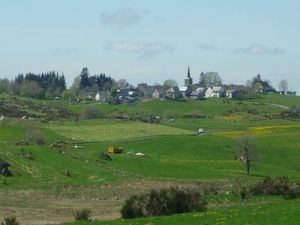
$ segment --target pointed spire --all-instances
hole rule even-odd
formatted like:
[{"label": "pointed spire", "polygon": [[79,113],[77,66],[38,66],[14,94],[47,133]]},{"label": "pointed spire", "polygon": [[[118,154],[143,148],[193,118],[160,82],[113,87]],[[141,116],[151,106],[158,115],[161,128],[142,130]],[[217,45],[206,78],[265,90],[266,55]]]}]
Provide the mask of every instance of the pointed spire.
[{"label": "pointed spire", "polygon": [[188,69],[187,76],[189,78],[191,78],[190,73],[190,67],[188,65]]}]

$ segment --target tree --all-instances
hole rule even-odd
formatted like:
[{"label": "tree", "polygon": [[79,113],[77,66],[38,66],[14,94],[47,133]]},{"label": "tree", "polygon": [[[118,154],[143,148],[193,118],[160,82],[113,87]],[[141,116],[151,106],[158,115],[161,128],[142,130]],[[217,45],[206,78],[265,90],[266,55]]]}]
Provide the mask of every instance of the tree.
[{"label": "tree", "polygon": [[178,86],[178,84],[175,80],[169,79],[167,80],[165,80],[163,84],[163,88],[166,90],[172,87],[174,87]]},{"label": "tree", "polygon": [[73,88],[77,88],[77,90],[80,86],[80,75],[79,75],[75,77],[72,85]]},{"label": "tree", "polygon": [[199,80],[199,85],[203,87],[219,86],[222,85],[222,79],[218,73],[216,72],[209,72],[205,73],[201,72]]},{"label": "tree", "polygon": [[0,93],[8,93],[10,84],[9,80],[5,78],[6,79],[0,79]]},{"label": "tree", "polygon": [[281,80],[279,84],[279,91],[281,91],[285,93],[288,91],[288,81],[284,79],[285,80]]},{"label": "tree", "polygon": [[129,85],[127,81],[125,80],[127,79],[121,79],[116,82],[116,83],[118,87],[118,88],[123,89]]},{"label": "tree", "polygon": [[257,82],[258,83],[254,83],[252,87],[253,91],[256,93],[262,93],[263,92],[263,88],[262,84]]},{"label": "tree", "polygon": [[20,94],[24,96],[27,96],[35,98],[43,98],[45,96],[45,92],[39,85],[36,81],[24,81],[21,86],[20,90]]},{"label": "tree", "polygon": [[257,158],[256,148],[255,139],[251,136],[247,134],[242,135],[237,141],[238,153],[238,158],[244,161],[248,176],[250,173],[250,169],[251,167],[255,162]]},{"label": "tree", "polygon": [[82,90],[83,89],[87,87],[90,86],[89,75],[89,71],[87,67],[84,67],[81,72],[80,75],[80,82],[79,86]]}]

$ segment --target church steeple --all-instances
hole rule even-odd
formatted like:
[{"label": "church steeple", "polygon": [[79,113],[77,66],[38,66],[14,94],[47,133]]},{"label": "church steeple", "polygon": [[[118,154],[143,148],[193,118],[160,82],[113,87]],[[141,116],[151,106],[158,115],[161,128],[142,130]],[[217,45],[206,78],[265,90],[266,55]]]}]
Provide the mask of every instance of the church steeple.
[{"label": "church steeple", "polygon": [[190,67],[188,66],[187,78],[191,78],[190,73]]},{"label": "church steeple", "polygon": [[188,70],[186,79],[185,80],[185,86],[187,87],[193,84],[193,78],[192,80],[190,72],[190,68],[188,65]]}]

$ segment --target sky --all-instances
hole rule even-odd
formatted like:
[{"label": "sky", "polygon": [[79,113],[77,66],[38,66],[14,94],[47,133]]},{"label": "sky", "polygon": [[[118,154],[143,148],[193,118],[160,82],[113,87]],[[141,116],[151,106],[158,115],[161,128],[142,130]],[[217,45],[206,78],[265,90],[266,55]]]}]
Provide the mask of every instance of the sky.
[{"label": "sky", "polygon": [[278,84],[283,78],[288,81],[290,89],[300,92],[300,1],[296,0],[154,0],[28,0],[0,0],[0,78],[6,77],[12,80],[19,73],[33,72],[40,73],[54,70],[65,75],[68,85],[72,84],[74,78],[80,74],[82,68],[87,67],[92,75],[101,73],[105,73],[116,80],[124,78],[131,83],[135,84],[143,82],[154,83],[161,83],[167,79],[174,79],[181,85],[187,73],[187,67],[190,66],[192,77],[196,83],[199,79],[199,74],[203,72],[214,71],[219,73],[225,83],[233,83],[244,84],[260,72],[263,79],[269,79],[274,87],[278,89]]}]

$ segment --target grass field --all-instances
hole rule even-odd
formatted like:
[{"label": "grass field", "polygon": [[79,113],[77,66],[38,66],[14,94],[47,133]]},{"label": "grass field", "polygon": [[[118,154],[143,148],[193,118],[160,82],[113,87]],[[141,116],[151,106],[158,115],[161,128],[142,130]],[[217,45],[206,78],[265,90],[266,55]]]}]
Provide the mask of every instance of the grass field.
[{"label": "grass field", "polygon": [[188,214],[160,217],[154,217],[141,219],[95,222],[86,223],[86,222],[69,223],[67,224],[82,225],[90,224],[93,225],[166,225],[170,224],[175,225],[189,224],[210,225],[276,225],[280,225],[284,224],[289,225],[294,225],[299,223],[300,213],[300,200],[290,201],[275,199],[265,199],[266,202],[261,203],[256,201],[248,202],[244,202],[237,206],[232,206],[212,209],[207,212],[196,212]]},{"label": "grass field", "polygon": [[[203,182],[223,182],[231,183],[238,179],[242,179],[248,182],[256,182],[266,176],[287,176],[292,180],[300,182],[300,141],[300,120],[284,120],[278,117],[284,106],[300,105],[300,98],[275,95],[264,95],[257,99],[245,101],[214,99],[203,101],[185,101],[181,102],[165,101],[138,102],[131,105],[118,105],[86,103],[74,103],[70,105],[66,102],[58,100],[45,101],[28,99],[22,99],[33,103],[57,107],[62,104],[75,113],[79,113],[92,104],[107,113],[121,112],[126,115],[149,113],[162,117],[161,123],[157,124],[128,120],[119,120],[108,118],[93,120],[62,120],[58,122],[53,121],[46,123],[39,120],[33,121],[10,118],[0,122],[0,158],[11,163],[14,176],[10,177],[0,176],[0,194],[2,201],[9,205],[9,210],[0,206],[0,217],[14,211],[22,222],[29,224],[46,224],[42,218],[52,214],[52,223],[71,221],[73,211],[82,206],[93,209],[95,219],[115,219],[120,217],[119,210],[125,199],[133,193],[146,191],[152,188]],[[173,216],[132,220],[120,220],[105,222],[94,222],[94,224],[224,224],[295,224],[299,216],[299,200],[287,201],[280,198],[270,198],[256,197],[243,202],[237,200],[229,204],[226,199],[210,208],[208,212]],[[234,160],[236,149],[236,138],[247,132],[256,137],[258,160],[251,169],[250,177],[246,173],[245,167],[242,162]],[[16,142],[24,140],[27,130],[38,130],[46,140],[44,145],[16,146]],[[113,145],[125,147],[124,154],[112,155],[112,161],[101,160],[98,154]],[[64,140],[73,143],[62,150],[49,147],[52,142]],[[38,218],[34,219],[34,211],[43,205]],[[206,131],[202,136],[195,135],[200,127]],[[54,219],[57,208],[61,212],[60,219]],[[34,155],[34,159],[25,158],[28,153]],[[126,153],[143,153],[144,157]],[[52,199],[54,203],[46,203],[45,199]],[[278,219],[274,219],[279,212],[283,212]],[[168,118],[174,118],[176,122],[170,122]],[[78,144],[83,148],[74,148]],[[65,175],[68,170],[71,176]],[[26,111],[26,104],[22,107]]]},{"label": "grass field", "polygon": [[178,128],[172,128],[165,126],[158,125],[146,123],[136,122],[132,122],[109,120],[102,120],[98,121],[94,121],[91,123],[68,123],[64,125],[58,124],[60,125],[55,124],[46,127],[50,129],[66,138],[79,140],[84,141],[115,141],[141,138],[154,136],[171,135],[181,135],[194,134],[195,132]]}]

